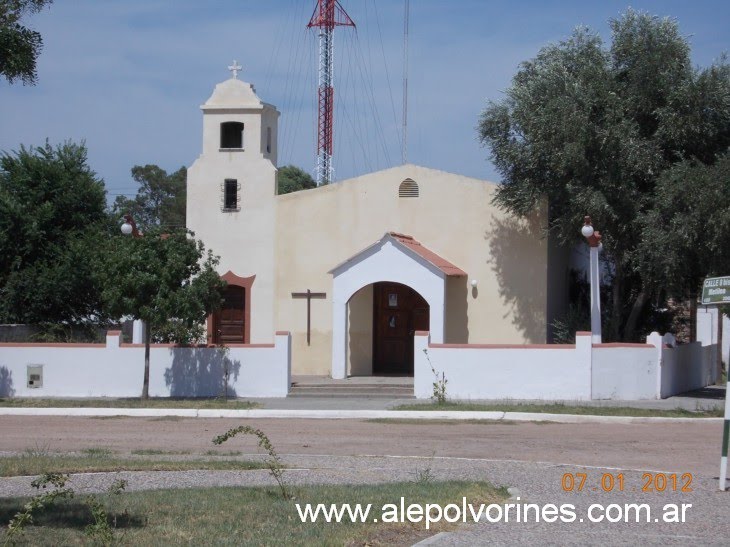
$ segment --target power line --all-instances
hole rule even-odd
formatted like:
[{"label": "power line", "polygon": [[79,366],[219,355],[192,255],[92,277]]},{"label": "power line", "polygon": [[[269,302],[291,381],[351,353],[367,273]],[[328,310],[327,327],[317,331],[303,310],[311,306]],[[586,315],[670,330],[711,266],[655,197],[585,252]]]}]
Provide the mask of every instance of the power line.
[{"label": "power line", "polygon": [[407,164],[407,132],[408,98],[408,46],[409,24],[409,0],[404,0],[404,34],[403,57],[403,103],[402,124],[402,160],[403,164]]}]

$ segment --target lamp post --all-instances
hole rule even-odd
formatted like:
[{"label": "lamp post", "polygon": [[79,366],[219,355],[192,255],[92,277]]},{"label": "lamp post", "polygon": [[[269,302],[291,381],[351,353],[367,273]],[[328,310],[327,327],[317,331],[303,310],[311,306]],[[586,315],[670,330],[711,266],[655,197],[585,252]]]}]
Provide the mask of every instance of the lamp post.
[{"label": "lamp post", "polygon": [[586,238],[590,247],[590,268],[589,272],[591,296],[591,321],[592,343],[602,343],[601,326],[600,295],[600,277],[598,256],[601,246],[601,237],[600,232],[594,230],[592,225],[590,216],[584,216],[584,224],[581,230],[581,234]]},{"label": "lamp post", "polygon": [[[145,343],[145,354],[146,366],[148,366],[149,354],[149,338],[147,337],[148,329],[147,329],[144,321],[140,319],[134,319],[132,329],[132,343],[136,344]],[[139,231],[135,222],[131,214],[126,214],[122,216],[124,221],[119,228],[124,235],[131,235],[135,238],[139,238],[143,236],[143,233]],[[143,394],[143,398],[146,398],[146,390]]]},{"label": "lamp post", "polygon": [[[143,399],[149,399],[150,354],[150,343],[151,339],[149,325],[141,319],[135,319],[133,325],[133,343],[138,343],[140,338],[144,338],[145,350],[145,361],[143,387],[141,397]],[[122,234],[127,236],[131,235],[135,238],[141,238],[144,234],[139,231],[131,214],[123,215],[124,222],[120,227]]]}]

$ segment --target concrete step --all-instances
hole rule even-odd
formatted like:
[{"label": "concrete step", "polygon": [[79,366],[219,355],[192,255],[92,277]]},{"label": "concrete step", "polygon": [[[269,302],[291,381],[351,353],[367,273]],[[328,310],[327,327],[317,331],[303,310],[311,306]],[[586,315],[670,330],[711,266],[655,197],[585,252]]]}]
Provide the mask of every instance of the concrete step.
[{"label": "concrete step", "polygon": [[316,384],[302,384],[292,383],[288,397],[347,398],[359,397],[368,398],[385,398],[389,399],[414,398],[413,386],[410,384],[334,384],[330,383]]},{"label": "concrete step", "polygon": [[353,393],[342,392],[330,393],[323,393],[319,394],[290,392],[287,396],[289,398],[305,398],[328,399],[350,398],[361,399],[385,399],[389,400],[398,399],[415,399],[413,392],[407,394],[393,393],[388,394],[384,393],[374,393],[370,394],[357,392]]},{"label": "concrete step", "polygon": [[385,399],[389,400],[398,399],[416,399],[412,391],[408,393],[373,393],[349,392],[315,393],[290,392],[290,393],[286,396],[289,398],[306,398],[329,399],[348,398],[371,399]]},{"label": "concrete step", "polygon": [[292,382],[291,387],[299,389],[350,389],[357,390],[380,389],[384,390],[391,389],[413,389],[413,383],[383,384],[349,383],[304,383]]}]

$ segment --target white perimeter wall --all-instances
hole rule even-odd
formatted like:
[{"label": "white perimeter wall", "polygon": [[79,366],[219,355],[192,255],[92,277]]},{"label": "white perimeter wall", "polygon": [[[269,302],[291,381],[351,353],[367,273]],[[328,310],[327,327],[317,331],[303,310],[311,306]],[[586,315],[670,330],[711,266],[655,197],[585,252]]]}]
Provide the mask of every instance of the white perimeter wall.
[{"label": "white perimeter wall", "polygon": [[447,397],[451,399],[507,399],[576,400],[600,399],[629,400],[664,398],[710,385],[716,381],[714,361],[717,346],[702,346],[698,343],[670,348],[671,340],[656,333],[650,335],[647,344],[591,344],[591,333],[577,333],[575,345],[536,345],[528,346],[430,344],[428,333],[418,332],[414,340],[414,391],[417,398],[431,398],[436,378],[432,368],[440,375],[445,373]]},{"label": "white perimeter wall", "polygon": [[517,346],[428,344],[428,336],[418,332],[414,339],[414,390],[416,398],[428,398],[432,396],[435,377],[430,365],[440,374],[444,373],[447,380],[447,397],[457,399],[566,399],[583,400],[591,398],[590,366],[591,340],[589,335],[576,337],[576,346],[568,345]]},{"label": "white perimeter wall", "polygon": [[[716,381],[716,345],[704,346],[698,343],[674,347],[671,335],[650,334],[647,344],[590,344],[590,333],[578,333],[575,345],[522,346],[430,344],[428,333],[417,333],[414,340],[414,389],[416,397],[428,399],[432,396],[435,377],[431,367],[447,378],[447,396],[452,399],[506,399],[578,400],[597,399],[630,400],[664,398],[710,385]],[[0,397],[137,397],[141,394],[144,365],[144,347],[140,345],[120,345],[120,334],[107,335],[107,344],[0,344]],[[229,372],[228,395],[232,397],[286,397],[290,385],[291,341],[289,333],[276,333],[274,345],[232,345],[226,354],[215,348],[189,348],[159,345],[151,347],[150,396],[209,397],[224,395],[224,373],[227,365]],[[27,369],[28,365],[43,365],[43,387],[27,388]]]},{"label": "white perimeter wall", "polygon": [[632,400],[657,398],[657,380],[659,373],[659,362],[656,348],[650,345],[628,344],[602,344],[594,346],[592,354],[592,399]]},{"label": "white perimeter wall", "polygon": [[[718,323],[719,311],[717,306],[698,306],[697,313],[697,331],[696,336],[698,341],[704,346],[710,345],[718,343]],[[722,331],[722,361],[726,364],[730,363],[730,317],[723,314]]]},{"label": "white perimeter wall", "polygon": [[[56,344],[0,344],[0,396],[33,397],[137,397],[141,394],[144,370],[144,346],[120,345],[120,334],[109,334],[106,345]],[[227,365],[229,371],[228,397],[286,397],[290,383],[290,333],[277,333],[274,345],[241,345],[229,347],[227,355],[216,348],[200,348],[153,345],[150,352],[150,396],[206,397],[223,396],[225,389],[224,376]],[[43,365],[43,386],[39,388],[27,388],[27,365]]]},{"label": "white perimeter wall", "polygon": [[716,353],[718,348],[716,344],[703,346],[700,341],[675,347],[662,346],[661,355],[663,373],[661,379],[661,397],[665,398],[675,394],[698,389],[715,383],[717,379]]}]

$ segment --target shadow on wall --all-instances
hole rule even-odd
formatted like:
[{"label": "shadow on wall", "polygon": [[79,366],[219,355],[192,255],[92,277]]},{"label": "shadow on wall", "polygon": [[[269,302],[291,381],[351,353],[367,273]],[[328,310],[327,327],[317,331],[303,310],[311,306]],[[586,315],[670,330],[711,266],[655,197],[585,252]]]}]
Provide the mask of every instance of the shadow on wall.
[{"label": "shadow on wall", "polygon": [[527,343],[544,343],[547,331],[545,310],[547,301],[546,289],[547,275],[545,262],[537,257],[542,255],[536,251],[548,244],[546,235],[543,231],[540,217],[536,216],[528,219],[495,219],[492,230],[486,231],[485,237],[490,247],[490,257],[488,261],[496,275],[499,286],[499,293],[505,303],[511,307],[514,325],[522,332]]},{"label": "shadow on wall", "polygon": [[[468,343],[469,337],[467,307],[468,308],[468,277],[447,277],[446,286],[446,315],[444,323],[444,342],[464,344]],[[471,297],[476,298],[475,287]]]},{"label": "shadow on wall", "polygon": [[371,284],[361,289],[352,296],[348,304],[348,346],[349,374],[354,376],[363,375],[372,375],[373,343],[373,285]]},{"label": "shadow on wall", "polygon": [[3,366],[0,369],[0,397],[13,397],[15,394],[15,390],[13,387],[12,373],[7,367]]},{"label": "shadow on wall", "polygon": [[236,397],[237,395],[231,384],[236,382],[240,373],[241,365],[239,360],[231,361],[226,350],[221,348],[170,348],[173,355],[173,361],[171,367],[165,370],[165,381],[170,391],[170,396],[177,397],[212,397],[225,396]]}]

